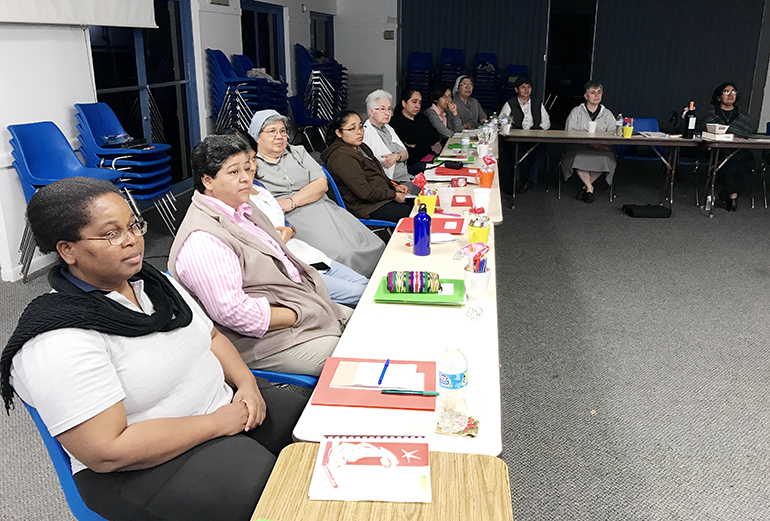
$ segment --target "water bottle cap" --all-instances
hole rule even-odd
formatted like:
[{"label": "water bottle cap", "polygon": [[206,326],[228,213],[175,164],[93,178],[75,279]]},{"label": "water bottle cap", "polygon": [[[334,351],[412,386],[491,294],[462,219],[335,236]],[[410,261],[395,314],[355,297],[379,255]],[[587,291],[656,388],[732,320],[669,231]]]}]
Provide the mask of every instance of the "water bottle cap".
[{"label": "water bottle cap", "polygon": [[425,203],[420,203],[418,209],[419,212],[422,213],[427,213],[427,207]]}]

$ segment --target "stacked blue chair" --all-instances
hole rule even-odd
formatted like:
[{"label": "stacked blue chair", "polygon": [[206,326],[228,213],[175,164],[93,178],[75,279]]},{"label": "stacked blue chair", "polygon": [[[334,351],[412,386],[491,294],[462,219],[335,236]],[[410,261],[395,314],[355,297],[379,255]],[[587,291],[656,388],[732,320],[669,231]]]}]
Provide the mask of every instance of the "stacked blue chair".
[{"label": "stacked blue chair", "polygon": [[347,69],[336,61],[327,59],[319,62],[315,57],[315,52],[307,49],[299,44],[295,44],[295,50],[297,77],[297,92],[302,93],[305,106],[310,117],[331,121],[335,113],[347,108]]},{"label": "stacked blue chair", "polygon": [[297,127],[296,132],[292,140],[292,144],[295,144],[299,136],[303,136],[311,152],[316,150],[309,130],[315,129],[320,137],[320,143],[325,146],[324,130],[328,122],[322,119],[310,117],[304,104],[303,96],[296,95],[289,98],[289,102],[293,120]]},{"label": "stacked blue chair", "polygon": [[[276,80],[271,81],[268,78],[267,83],[261,83],[261,87],[260,92],[262,97],[262,101],[266,109],[273,109],[283,115],[288,115],[287,97],[288,95],[288,85],[284,82]],[[251,59],[245,55],[234,54],[232,58],[233,71],[236,77],[243,78],[248,78],[248,72],[255,67]],[[259,78],[249,78],[252,79],[261,79]]]},{"label": "stacked blue chair", "polygon": [[432,86],[431,75],[433,67],[433,59],[431,53],[417,52],[412,52],[409,57],[407,67],[404,85],[408,88],[417,90],[421,93],[423,108],[427,107],[431,105],[430,94]]},{"label": "stacked blue chair", "polygon": [[[14,160],[12,164],[19,177],[27,203],[38,189],[66,177],[87,177],[112,181],[119,185],[120,172],[113,170],[90,168],[83,166],[60,129],[51,121],[16,125],[9,125],[8,129],[12,136],[10,143],[13,148],[12,155]],[[19,250],[21,254],[19,262],[22,266],[22,274],[25,282],[36,245],[28,222],[26,224]]]},{"label": "stacked blue chair", "polygon": [[507,82],[506,95],[506,101],[516,96],[514,85],[519,76],[528,76],[529,74],[527,65],[517,65],[509,64],[506,70],[508,78]]},{"label": "stacked blue chair", "polygon": [[105,168],[120,171],[120,188],[124,191],[135,214],[139,219],[142,215],[135,201],[151,200],[170,232],[175,235],[175,223],[176,200],[171,190],[170,146],[162,143],[141,143],[133,149],[130,140],[125,147],[115,148],[105,144],[113,136],[128,136],[112,109],[105,103],[75,104],[77,111],[75,116],[77,121],[78,138],[81,144],[79,149],[88,167]]},{"label": "stacked blue chair", "polygon": [[476,53],[474,60],[474,68],[473,75],[474,81],[473,96],[487,112],[491,113],[497,108],[497,98],[499,79],[500,76],[497,67],[497,58],[495,54],[489,53]]},{"label": "stacked blue chair", "polygon": [[440,82],[445,84],[450,88],[452,88],[458,76],[464,74],[465,70],[465,60],[463,51],[460,49],[450,49],[446,48],[442,49],[439,69],[437,77]]}]

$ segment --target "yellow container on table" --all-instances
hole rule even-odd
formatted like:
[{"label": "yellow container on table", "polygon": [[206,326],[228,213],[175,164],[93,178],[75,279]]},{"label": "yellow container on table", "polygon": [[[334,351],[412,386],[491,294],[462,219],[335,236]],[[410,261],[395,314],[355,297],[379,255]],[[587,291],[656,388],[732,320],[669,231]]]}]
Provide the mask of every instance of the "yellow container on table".
[{"label": "yellow container on table", "polygon": [[622,129],[622,133],[624,138],[629,138],[632,136],[634,127],[632,126],[623,126]]},{"label": "yellow container on table", "polygon": [[468,226],[468,233],[469,243],[473,244],[477,242],[487,243],[490,231],[490,226],[480,228],[472,226]]},{"label": "yellow container on table", "polygon": [[415,206],[419,206],[421,203],[426,205],[426,210],[429,215],[433,215],[435,210],[437,199],[437,195],[428,196],[424,195],[420,195],[415,198]]}]

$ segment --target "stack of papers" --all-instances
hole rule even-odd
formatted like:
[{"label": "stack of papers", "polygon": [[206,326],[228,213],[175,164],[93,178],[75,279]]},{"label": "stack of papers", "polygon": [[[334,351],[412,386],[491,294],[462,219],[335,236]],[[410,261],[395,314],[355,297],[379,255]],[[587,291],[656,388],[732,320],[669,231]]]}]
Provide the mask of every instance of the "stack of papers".
[{"label": "stack of papers", "polygon": [[424,373],[418,373],[416,364],[403,364],[389,363],[381,384],[377,383],[384,369],[384,363],[366,362],[340,361],[336,371],[329,386],[336,387],[354,387],[384,389],[400,389],[424,391]]}]

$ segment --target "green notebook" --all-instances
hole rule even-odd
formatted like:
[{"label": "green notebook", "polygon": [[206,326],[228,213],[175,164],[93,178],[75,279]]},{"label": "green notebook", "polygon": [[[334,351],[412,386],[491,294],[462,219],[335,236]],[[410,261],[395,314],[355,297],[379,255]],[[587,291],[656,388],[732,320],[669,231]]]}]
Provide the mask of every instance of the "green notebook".
[{"label": "green notebook", "polygon": [[[374,297],[374,302],[379,303],[417,304],[438,305],[453,305],[458,306],[463,304],[464,298],[464,284],[463,280],[455,279],[440,279],[442,286],[442,291],[438,293],[392,293],[387,290],[387,276],[383,276],[381,282]],[[447,290],[451,290],[451,293],[444,294]]]}]

